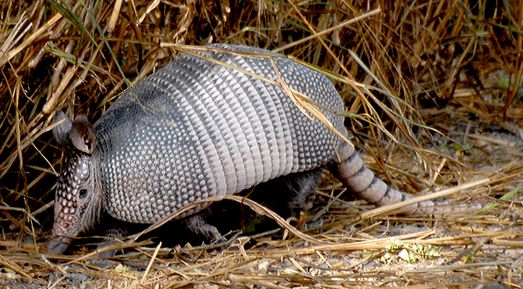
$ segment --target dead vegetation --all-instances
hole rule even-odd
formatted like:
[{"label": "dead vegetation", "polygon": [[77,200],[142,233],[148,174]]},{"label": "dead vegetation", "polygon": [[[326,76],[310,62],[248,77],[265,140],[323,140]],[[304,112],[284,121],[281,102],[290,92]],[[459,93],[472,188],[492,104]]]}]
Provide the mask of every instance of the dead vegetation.
[{"label": "dead vegetation", "polygon": [[[417,288],[480,288],[487,284],[499,284],[508,288],[523,288],[523,97],[523,1],[498,0],[468,1],[447,0],[437,1],[217,1],[96,1],[40,0],[0,2],[0,180],[0,204],[2,236],[0,243],[0,287],[15,288],[270,288],[327,288],[394,287]],[[355,145],[363,151],[369,165],[396,187],[415,193],[452,189],[447,198],[450,205],[482,203],[485,208],[478,212],[450,214],[442,218],[396,217],[351,199],[328,175],[318,193],[318,205],[298,222],[299,232],[282,222],[283,232],[261,232],[248,236],[242,235],[221,246],[181,244],[169,247],[143,239],[115,244],[117,248],[132,248],[104,267],[94,261],[97,255],[77,246],[71,256],[51,257],[42,254],[52,220],[53,189],[62,154],[48,133],[56,108],[76,115],[83,113],[95,121],[124,89],[175,57],[178,44],[200,45],[212,42],[244,44],[275,50],[319,67],[332,78],[346,103]]]}]

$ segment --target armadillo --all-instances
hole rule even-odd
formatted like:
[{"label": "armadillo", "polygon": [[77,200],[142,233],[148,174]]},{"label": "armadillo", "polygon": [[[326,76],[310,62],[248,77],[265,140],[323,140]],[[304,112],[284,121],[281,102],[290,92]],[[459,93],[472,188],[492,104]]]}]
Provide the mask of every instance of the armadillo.
[{"label": "armadillo", "polygon": [[[215,44],[201,49],[183,52],[176,59],[130,88],[110,106],[93,126],[82,115],[71,121],[63,113],[57,118],[63,121],[52,131],[67,155],[56,188],[52,235],[47,248],[50,253],[63,253],[74,237],[96,223],[102,210],[117,219],[127,222],[149,224],[175,213],[183,207],[208,197],[234,194],[279,177],[326,167],[349,189],[363,199],[378,206],[406,200],[410,195],[392,188],[377,177],[365,165],[353,145],[347,142],[347,131],[344,125],[344,103],[331,81],[323,74],[290,58],[261,49],[235,45]],[[322,121],[300,106],[296,99],[296,94],[302,96],[326,118]],[[431,201],[408,206],[409,213],[431,213]]]}]

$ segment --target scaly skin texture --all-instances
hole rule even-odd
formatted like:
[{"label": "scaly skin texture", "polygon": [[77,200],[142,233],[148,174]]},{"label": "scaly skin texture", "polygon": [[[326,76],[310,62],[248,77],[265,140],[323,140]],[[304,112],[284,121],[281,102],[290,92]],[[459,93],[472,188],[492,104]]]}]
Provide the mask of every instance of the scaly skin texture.
[{"label": "scaly skin texture", "polygon": [[[294,101],[302,95],[311,100],[331,124],[342,134],[347,135],[341,114],[334,113],[344,110],[343,101],[330,81],[323,75],[288,58],[259,49],[228,45],[217,45],[183,55],[140,82],[119,98],[92,127],[83,116],[70,122],[63,114],[57,118],[64,122],[54,130],[55,137],[64,146],[68,156],[56,191],[55,218],[52,237],[47,247],[49,253],[62,253],[77,234],[95,224],[101,209],[120,220],[137,223],[153,223],[199,200],[227,194],[235,194],[264,182],[286,176],[314,170],[328,164],[345,185],[363,198],[378,205],[399,201],[409,196],[392,189],[367,169],[352,146],[346,144],[322,123],[299,108]],[[308,187],[316,181],[299,181]],[[307,199],[297,192],[299,203]],[[412,212],[424,212],[414,205]],[[217,234],[212,228],[203,233]],[[300,206],[290,203],[290,210]],[[190,224],[201,224],[197,218]]]}]

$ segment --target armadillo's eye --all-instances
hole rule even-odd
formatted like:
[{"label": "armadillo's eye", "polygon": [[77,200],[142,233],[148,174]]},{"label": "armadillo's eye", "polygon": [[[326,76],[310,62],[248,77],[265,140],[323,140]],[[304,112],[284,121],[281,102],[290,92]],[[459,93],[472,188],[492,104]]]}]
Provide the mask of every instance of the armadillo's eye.
[{"label": "armadillo's eye", "polygon": [[87,189],[80,189],[79,193],[79,197],[82,199],[86,197],[88,192]]}]

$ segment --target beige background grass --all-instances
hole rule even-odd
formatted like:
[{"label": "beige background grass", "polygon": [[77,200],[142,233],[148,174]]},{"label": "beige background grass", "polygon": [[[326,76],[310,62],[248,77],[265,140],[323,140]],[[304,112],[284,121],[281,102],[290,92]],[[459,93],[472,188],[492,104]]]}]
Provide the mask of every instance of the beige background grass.
[{"label": "beige background grass", "polygon": [[[15,288],[358,288],[393,287],[418,288],[480,288],[491,283],[510,288],[523,288],[523,209],[523,91],[521,84],[523,69],[523,1],[266,1],[85,1],[0,1],[0,227],[0,287]],[[123,90],[176,57],[178,45],[202,45],[214,42],[243,44],[275,50],[315,66],[330,76],[347,105],[347,124],[354,136],[353,141],[369,165],[393,186],[414,194],[451,190],[446,199],[452,207],[482,205],[483,211],[456,211],[444,217],[400,217],[373,210],[372,206],[348,197],[336,181],[327,175],[318,190],[316,207],[302,216],[297,229],[284,225],[279,234],[273,231],[242,235],[221,246],[182,243],[172,247],[145,240],[115,244],[115,248],[132,247],[103,268],[90,247],[76,246],[69,256],[53,257],[42,254],[52,221],[52,203],[56,178],[63,155],[48,132],[56,109],[62,109],[71,115],[85,114],[94,122]],[[476,183],[467,189],[461,185]]]}]

